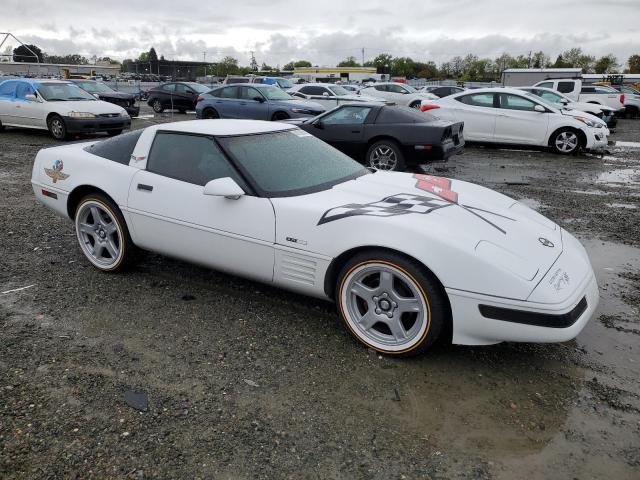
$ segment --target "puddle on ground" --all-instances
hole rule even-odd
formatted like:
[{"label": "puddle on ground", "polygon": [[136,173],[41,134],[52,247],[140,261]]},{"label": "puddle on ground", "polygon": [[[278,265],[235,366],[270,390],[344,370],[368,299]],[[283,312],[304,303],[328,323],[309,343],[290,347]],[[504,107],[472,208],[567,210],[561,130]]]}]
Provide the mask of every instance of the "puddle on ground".
[{"label": "puddle on ground", "polygon": [[518,200],[518,201],[523,204],[534,210],[539,211],[542,206],[542,203],[537,200],[529,198],[522,198]]},{"label": "puddle on ground", "polygon": [[640,142],[617,141],[616,141],[615,144],[616,147],[630,148],[634,148],[640,149]]},{"label": "puddle on ground", "polygon": [[638,206],[634,204],[616,203],[607,203],[606,205],[609,207],[614,208],[632,209],[636,209],[639,207]]},{"label": "puddle on ground", "polygon": [[618,169],[599,174],[595,182],[598,183],[618,186],[631,185],[640,185],[640,181],[638,179],[640,176],[640,169],[630,168],[625,169]]}]

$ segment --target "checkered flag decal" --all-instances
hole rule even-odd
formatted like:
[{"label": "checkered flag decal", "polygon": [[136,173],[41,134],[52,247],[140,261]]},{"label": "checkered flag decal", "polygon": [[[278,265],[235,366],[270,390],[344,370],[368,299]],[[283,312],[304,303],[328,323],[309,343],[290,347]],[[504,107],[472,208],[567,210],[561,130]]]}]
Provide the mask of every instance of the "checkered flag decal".
[{"label": "checkered flag decal", "polygon": [[444,199],[434,198],[410,194],[398,194],[384,198],[379,201],[367,204],[349,204],[331,209],[325,212],[317,224],[320,225],[348,217],[355,216],[366,216],[387,217],[410,214],[427,214],[437,209],[453,205],[452,203]]}]

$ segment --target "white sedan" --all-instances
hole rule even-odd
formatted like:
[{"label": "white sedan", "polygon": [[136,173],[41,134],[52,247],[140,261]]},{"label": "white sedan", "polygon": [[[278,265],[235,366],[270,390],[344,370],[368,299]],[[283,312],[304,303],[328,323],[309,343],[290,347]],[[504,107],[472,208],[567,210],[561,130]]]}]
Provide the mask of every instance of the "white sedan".
[{"label": "white sedan", "polygon": [[20,78],[0,82],[0,130],[6,126],[48,130],[55,139],[64,140],[71,134],[105,132],[113,136],[130,127],[131,121],[130,116],[122,107],[99,100],[78,86],[70,82],[44,79],[24,79]]},{"label": "white sedan", "polygon": [[406,84],[391,82],[383,82],[373,84],[361,90],[359,94],[383,99],[383,100],[395,102],[396,104],[418,109],[423,100],[433,100],[439,98],[435,95],[427,92],[421,92]]},{"label": "white sedan", "polygon": [[575,338],[592,316],[598,303],[598,287],[585,249],[571,234],[520,202],[480,186],[456,180],[420,174],[385,172],[373,173],[329,145],[294,126],[282,123],[242,120],[199,120],[156,125],[110,140],[43,149],[36,156],[31,180],[37,201],[74,222],[79,246],[86,259],[102,272],[121,270],[132,263],[137,249],[149,250],[312,296],[335,301],[348,330],[363,344],[385,354],[404,355],[422,353],[439,338],[459,344],[482,345],[504,341],[557,342]]},{"label": "white sedan", "polygon": [[458,93],[433,101],[423,101],[421,110],[430,112],[444,119],[464,122],[464,133],[466,140],[491,143],[549,147],[558,154],[573,154],[581,149],[590,150],[603,150],[607,145],[607,136],[610,132],[603,121],[586,113],[569,110],[561,110],[543,100],[534,94],[511,88],[484,88]]},{"label": "white sedan", "polygon": [[290,95],[315,102],[320,104],[326,108],[331,109],[343,103],[364,102],[369,102],[384,101],[378,98],[361,95],[346,89],[340,85],[316,83],[307,83],[294,86],[286,92]]}]

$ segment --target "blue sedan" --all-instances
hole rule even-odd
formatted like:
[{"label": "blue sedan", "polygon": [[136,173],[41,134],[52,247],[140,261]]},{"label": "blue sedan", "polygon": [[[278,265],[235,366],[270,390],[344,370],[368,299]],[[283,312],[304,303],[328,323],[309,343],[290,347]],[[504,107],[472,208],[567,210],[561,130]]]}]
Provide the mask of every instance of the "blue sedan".
[{"label": "blue sedan", "polygon": [[196,117],[204,119],[226,118],[235,119],[278,120],[312,117],[324,112],[325,108],[317,103],[293,97],[276,86],[256,84],[234,84],[221,87],[200,95],[197,100],[196,107]]}]

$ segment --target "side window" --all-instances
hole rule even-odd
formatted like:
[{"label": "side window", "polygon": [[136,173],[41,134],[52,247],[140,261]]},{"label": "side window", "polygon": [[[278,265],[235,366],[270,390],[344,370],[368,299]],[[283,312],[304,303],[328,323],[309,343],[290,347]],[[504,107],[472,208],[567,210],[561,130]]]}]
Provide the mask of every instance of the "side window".
[{"label": "side window", "polygon": [[306,86],[302,88],[299,90],[306,95],[320,96],[324,93],[325,89],[324,87],[318,86]]},{"label": "side window", "polygon": [[368,115],[371,110],[371,107],[351,106],[345,106],[323,117],[322,118],[322,124],[327,125],[352,124],[363,124]]},{"label": "side window", "polygon": [[388,91],[387,85],[374,85],[374,88],[379,91],[386,92],[384,91]]},{"label": "side window", "polygon": [[581,93],[596,93],[596,91],[594,87],[584,87],[584,85],[581,89]]},{"label": "side window", "polygon": [[3,82],[0,86],[0,96],[2,97],[13,98],[15,95],[16,87],[18,82],[14,81],[5,81],[7,82]]},{"label": "side window", "polygon": [[500,108],[505,109],[527,111],[534,111],[534,109],[536,104],[532,101],[517,95],[507,94],[500,94]]},{"label": "side window", "polygon": [[18,84],[16,90],[16,98],[24,100],[26,95],[35,93],[30,83],[24,82],[18,82]]},{"label": "side window", "polygon": [[167,84],[162,86],[162,90],[168,92],[175,92],[176,88],[176,84]]},{"label": "side window", "polygon": [[408,91],[404,89],[401,85],[391,84],[386,87],[388,87],[388,91],[394,93],[404,94],[408,93]]},{"label": "side window", "polygon": [[213,90],[210,92],[209,93],[211,96],[220,98],[224,89],[225,88],[220,88]]},{"label": "side window", "polygon": [[95,143],[83,149],[90,153],[116,162],[121,164],[128,165],[131,159],[132,154],[139,138],[145,129],[142,129],[131,132],[125,133],[109,139]]},{"label": "side window", "polygon": [[250,87],[239,87],[239,94],[240,92],[239,98],[246,100],[253,100],[258,97],[259,98],[263,98],[263,96],[256,88]]},{"label": "side window", "polygon": [[175,87],[176,92],[181,94],[185,94],[189,93],[191,89],[185,85],[183,84],[176,84]]},{"label": "side window", "polygon": [[549,88],[553,89],[554,87],[553,82],[544,82],[537,85],[539,87]]},{"label": "side window", "polygon": [[547,91],[536,90],[536,91],[532,92],[539,96],[545,100],[553,103],[557,103],[561,102],[563,98],[551,92]]},{"label": "side window", "polygon": [[246,191],[246,186],[217,145],[210,137],[164,132],[158,132],[151,148],[147,165],[147,169],[151,172],[185,182],[203,186],[209,181],[218,178],[231,177]]},{"label": "side window", "polygon": [[575,83],[573,82],[559,81],[557,90],[562,93],[569,93],[573,92],[575,87]]},{"label": "side window", "polygon": [[494,93],[480,93],[478,94],[473,94],[461,96],[455,99],[465,104],[474,106],[483,107],[487,107],[494,108]]},{"label": "side window", "polygon": [[223,87],[225,88],[219,90],[219,95],[217,95],[221,98],[236,99],[238,95],[237,91],[239,87],[232,86],[230,87]]}]

